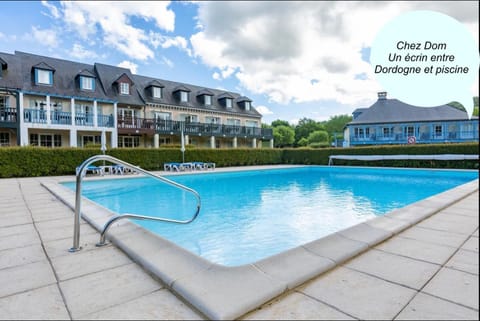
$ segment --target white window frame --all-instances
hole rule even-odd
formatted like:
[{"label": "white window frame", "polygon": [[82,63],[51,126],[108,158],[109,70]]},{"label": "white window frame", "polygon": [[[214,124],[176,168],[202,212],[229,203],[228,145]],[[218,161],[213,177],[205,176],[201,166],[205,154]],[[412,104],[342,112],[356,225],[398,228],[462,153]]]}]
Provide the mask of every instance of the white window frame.
[{"label": "white window frame", "polygon": [[154,115],[154,117],[156,121],[165,120],[171,120],[172,114],[168,112],[155,112]]},{"label": "white window frame", "polygon": [[180,101],[183,102],[188,102],[188,92],[184,91],[180,91]]},{"label": "white window frame", "polygon": [[258,127],[258,122],[256,121],[249,120],[245,120],[245,127],[249,127],[256,128]]},{"label": "white window frame", "polygon": [[153,98],[162,98],[163,94],[163,91],[161,87],[159,87],[153,86],[152,89],[152,94]]},{"label": "white window frame", "polygon": [[212,104],[212,96],[208,95],[204,95],[204,105],[207,106],[211,106]]},{"label": "white window frame", "polygon": [[228,118],[227,119],[227,125],[232,126],[240,126],[240,122],[241,123],[240,119]]},{"label": "white window frame", "polygon": [[32,136],[34,136],[36,141],[36,145],[33,146],[51,147],[52,148],[57,147],[61,147],[62,145],[62,137],[60,134],[44,133],[31,133],[29,137],[29,142],[31,146],[32,144]]},{"label": "white window frame", "polygon": [[40,69],[36,69],[36,82],[37,80],[36,84],[47,85],[52,85],[53,83],[53,78],[52,71],[48,70]]},{"label": "white window frame", "polygon": [[81,88],[82,90],[86,90],[93,91],[94,89],[94,78],[90,77],[82,76],[80,76],[80,82]]},{"label": "white window frame", "polygon": [[130,84],[126,82],[121,82],[120,85],[120,94],[125,95],[130,95]]},{"label": "white window frame", "polygon": [[210,116],[205,116],[205,123],[210,124],[221,124],[221,119],[220,117]]},{"label": "white window frame", "polygon": [[225,104],[226,108],[232,108],[233,106],[233,100],[230,98],[226,98],[225,100]]},{"label": "white window frame", "polygon": [[244,107],[245,105],[245,110],[248,111],[251,109],[251,102],[249,101],[245,101],[244,104],[245,104]]}]

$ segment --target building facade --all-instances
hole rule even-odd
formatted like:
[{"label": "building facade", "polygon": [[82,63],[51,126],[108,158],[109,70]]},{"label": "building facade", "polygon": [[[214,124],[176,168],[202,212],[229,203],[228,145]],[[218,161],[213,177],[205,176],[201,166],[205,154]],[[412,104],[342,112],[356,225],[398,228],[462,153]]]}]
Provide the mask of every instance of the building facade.
[{"label": "building facade", "polygon": [[200,147],[218,148],[259,147],[265,141],[273,148],[273,130],[261,128],[261,115],[254,108],[250,99],[239,94],[132,74],[129,69],[97,63],[90,65],[16,51],[14,54],[0,53],[0,146],[86,147],[90,144],[100,144],[103,131],[109,147],[148,147],[157,148],[163,145],[180,144],[182,132],[187,143]]},{"label": "building facade", "polygon": [[479,123],[478,116],[468,120],[467,113],[449,105],[425,108],[408,105],[396,99],[387,99],[387,92],[379,92],[377,101],[368,108],[359,108],[354,111],[352,121],[346,125],[344,133],[345,142],[344,146],[375,145],[396,144],[437,143],[479,142]]}]

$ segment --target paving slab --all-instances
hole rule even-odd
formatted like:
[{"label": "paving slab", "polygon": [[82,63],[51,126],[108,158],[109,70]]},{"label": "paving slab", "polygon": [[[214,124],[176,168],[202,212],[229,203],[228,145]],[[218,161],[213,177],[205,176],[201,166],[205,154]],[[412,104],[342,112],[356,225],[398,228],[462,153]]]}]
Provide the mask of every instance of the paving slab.
[{"label": "paving slab", "polygon": [[0,237],[0,250],[13,249],[18,247],[22,247],[34,244],[40,244],[41,242],[39,237],[37,233],[23,232],[25,233],[20,233],[15,235],[11,235]]},{"label": "paving slab", "polygon": [[57,283],[50,265],[46,259],[41,261],[14,267],[2,269],[0,271],[0,284],[2,285],[0,288],[0,297],[2,297],[17,293]]},{"label": "paving slab", "polygon": [[437,264],[442,265],[453,255],[457,248],[434,244],[416,240],[414,239],[410,239],[397,236],[375,247],[376,249],[388,252],[394,254],[401,255],[415,259]]},{"label": "paving slab", "polygon": [[40,244],[28,245],[30,246],[20,247],[14,248],[0,251],[0,269],[2,269],[17,266],[35,262],[40,261],[45,259],[45,254]]},{"label": "paving slab", "polygon": [[33,225],[31,224],[24,224],[20,225],[16,225],[5,227],[0,227],[0,237],[12,236],[20,234],[32,234],[36,233],[36,232]]},{"label": "paving slab", "polygon": [[467,272],[474,274],[479,274],[479,257],[478,252],[469,251],[460,249],[446,264],[445,266],[451,268],[462,271]]},{"label": "paving slab", "polygon": [[[472,252],[479,252],[479,240],[478,236],[473,236],[469,238],[461,248],[465,250],[474,251]],[[478,229],[477,232],[478,234]]]},{"label": "paving slab", "polygon": [[464,234],[453,233],[451,232],[445,231],[422,227],[414,226],[399,234],[400,237],[412,239],[429,243],[454,247],[458,247],[462,245],[466,240],[468,236]]},{"label": "paving slab", "polygon": [[478,311],[479,305],[479,276],[469,273],[447,268],[442,268],[438,274],[429,282],[423,290],[423,292],[472,308]]},{"label": "paving slab", "polygon": [[442,267],[439,265],[417,260],[373,249],[345,263],[346,267],[367,273],[392,282],[419,290],[423,287],[434,274]]},{"label": "paving slab", "polygon": [[241,320],[354,320],[356,319],[331,307],[302,293],[292,292],[279,298],[278,298],[241,318]]},{"label": "paving slab", "polygon": [[193,310],[169,291],[165,289],[161,289],[150,294],[148,294],[122,304],[115,305],[106,309],[90,314],[84,316],[78,319],[84,320],[144,320],[205,320],[205,317]]},{"label": "paving slab", "polygon": [[60,286],[65,297],[69,309],[74,319],[77,319],[89,314],[103,310],[112,306],[124,303],[143,295],[159,290],[161,287],[158,282],[154,280],[144,271],[135,264],[130,264],[115,268],[60,282]]},{"label": "paving slab", "polygon": [[393,319],[414,296],[417,291],[395,284],[343,267],[339,267],[315,280],[309,282],[305,285],[298,288],[298,291],[327,304],[355,318],[364,319],[380,319],[382,320]]},{"label": "paving slab", "polygon": [[418,224],[419,227],[423,227],[432,229],[448,231],[450,232],[471,235],[478,227],[478,217],[463,216],[459,215],[451,215],[440,213],[423,221]]},{"label": "paving slab", "polygon": [[67,256],[61,256],[51,259],[58,278],[61,281],[104,270],[132,263],[131,261],[125,254],[115,247],[104,247],[91,251],[79,251]]},{"label": "paving slab", "polygon": [[69,316],[57,285],[48,286],[21,293],[0,299],[0,319],[9,320],[70,320],[70,316]]},{"label": "paving slab", "polygon": [[[66,238],[49,241],[44,242],[44,247],[47,253],[50,258],[55,258],[61,256],[73,255],[68,250],[73,247],[73,229],[70,236]],[[90,233],[88,234],[82,234],[80,238],[80,244],[79,244],[82,249],[81,251],[82,253],[87,251],[99,249],[96,246],[100,239],[100,233]],[[103,246],[103,248],[110,247],[113,245],[109,242],[107,245]]]},{"label": "paving slab", "polygon": [[394,320],[478,320],[479,316],[479,312],[451,302],[422,293],[419,293]]}]

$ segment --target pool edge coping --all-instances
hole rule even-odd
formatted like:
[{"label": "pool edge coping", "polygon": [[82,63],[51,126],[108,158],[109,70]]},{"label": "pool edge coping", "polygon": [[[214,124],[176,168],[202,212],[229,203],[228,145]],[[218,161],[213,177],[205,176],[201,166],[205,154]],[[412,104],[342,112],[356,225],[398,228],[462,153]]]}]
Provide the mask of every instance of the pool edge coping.
[{"label": "pool edge coping", "polygon": [[[336,267],[346,261],[427,218],[446,207],[455,203],[478,190],[478,179],[472,181],[377,217],[276,255],[248,264],[236,267],[228,267],[212,263],[142,228],[136,224],[125,220],[114,224],[108,234],[108,239],[125,252],[137,263],[164,282],[167,287],[182,297],[207,317],[213,319],[236,319],[289,290]],[[114,213],[101,206],[83,198],[82,217],[96,229],[101,230],[106,222]],[[72,190],[58,184],[67,177],[44,179],[42,185],[73,210],[75,206],[75,196]],[[280,168],[272,166],[267,168]]]}]

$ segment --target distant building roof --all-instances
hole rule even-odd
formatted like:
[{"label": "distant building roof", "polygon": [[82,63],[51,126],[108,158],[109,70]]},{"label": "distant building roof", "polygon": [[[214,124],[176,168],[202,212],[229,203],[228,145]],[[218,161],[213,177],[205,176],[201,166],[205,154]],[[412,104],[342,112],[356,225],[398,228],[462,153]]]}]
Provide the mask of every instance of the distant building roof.
[{"label": "distant building roof", "polygon": [[357,116],[349,123],[347,125],[388,123],[434,121],[467,120],[468,118],[467,113],[454,107],[448,105],[444,105],[428,108],[413,106],[402,102],[396,99],[379,98],[370,108],[358,108],[352,113]]}]

